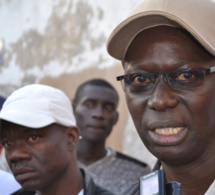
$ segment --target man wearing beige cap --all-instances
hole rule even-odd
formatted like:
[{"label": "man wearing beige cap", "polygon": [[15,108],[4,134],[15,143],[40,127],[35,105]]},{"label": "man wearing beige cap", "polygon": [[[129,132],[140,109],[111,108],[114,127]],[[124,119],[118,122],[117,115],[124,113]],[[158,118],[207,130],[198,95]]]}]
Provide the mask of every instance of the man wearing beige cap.
[{"label": "man wearing beige cap", "polygon": [[12,172],[17,180],[23,188],[13,194],[16,195],[96,195],[111,195],[113,194],[95,185],[92,179],[84,170],[80,170],[77,165],[75,148],[79,138],[79,133],[73,113],[71,104],[69,98],[61,91],[52,87],[38,84],[32,84],[21,88],[12,93],[7,99],[4,104],[0,114],[1,130],[1,137],[0,142],[5,149],[5,155]]},{"label": "man wearing beige cap", "polygon": [[[107,49],[110,55],[123,62],[124,75],[116,77],[121,82],[125,94],[128,107],[139,135],[142,140],[151,153],[157,157],[161,163],[161,168],[164,173],[164,183],[177,182],[182,185],[182,195],[215,195],[215,123],[214,117],[215,113],[215,27],[214,23],[215,15],[215,0],[144,0],[135,8],[127,19],[126,19],[114,29],[108,40]],[[148,186],[143,183],[148,179],[144,176],[140,181],[129,188],[124,194],[129,195],[143,194],[147,190],[158,190],[160,195],[162,190],[159,185],[153,185],[155,188],[149,188],[152,183],[148,182]],[[151,173],[148,178],[153,178]],[[160,185],[163,180],[158,180]],[[165,184],[163,192],[165,193]]]}]

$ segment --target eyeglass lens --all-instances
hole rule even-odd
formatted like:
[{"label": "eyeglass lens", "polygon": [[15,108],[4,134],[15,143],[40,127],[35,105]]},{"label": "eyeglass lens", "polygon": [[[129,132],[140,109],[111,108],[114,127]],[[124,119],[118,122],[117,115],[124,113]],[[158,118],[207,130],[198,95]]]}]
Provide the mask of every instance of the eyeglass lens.
[{"label": "eyeglass lens", "polygon": [[145,92],[149,91],[154,88],[154,87],[157,83],[161,77],[174,89],[179,89],[177,90],[183,89],[187,90],[196,88],[200,86],[204,83],[205,71],[204,69],[181,69],[172,71],[165,73],[137,73],[126,75],[124,75],[124,77],[120,79],[124,90],[132,92],[132,93]]}]

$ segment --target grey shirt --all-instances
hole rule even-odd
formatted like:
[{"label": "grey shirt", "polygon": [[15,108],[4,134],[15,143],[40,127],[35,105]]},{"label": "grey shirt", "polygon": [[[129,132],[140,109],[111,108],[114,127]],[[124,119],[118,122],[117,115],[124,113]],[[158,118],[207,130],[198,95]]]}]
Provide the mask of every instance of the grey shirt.
[{"label": "grey shirt", "polygon": [[151,171],[149,166],[146,164],[142,162],[121,153],[117,152],[112,149],[108,147],[107,150],[107,155],[103,158],[96,162],[87,166],[79,162],[79,166],[84,168],[85,169],[90,173],[93,178],[94,182],[99,185],[117,194],[119,194],[122,192],[131,184],[138,181],[140,176],[147,174]]}]

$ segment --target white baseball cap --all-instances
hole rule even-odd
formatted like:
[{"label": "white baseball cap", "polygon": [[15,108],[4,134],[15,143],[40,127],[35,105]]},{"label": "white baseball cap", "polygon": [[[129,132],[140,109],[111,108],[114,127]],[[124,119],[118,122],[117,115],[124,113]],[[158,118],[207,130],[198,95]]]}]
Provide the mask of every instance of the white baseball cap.
[{"label": "white baseball cap", "polygon": [[139,4],[137,5],[127,18],[116,27],[111,34],[107,42],[107,49],[109,54],[116,59],[123,60],[129,46],[138,33],[144,30],[158,26],[170,26],[184,29],[190,33],[208,52],[215,56],[215,0],[144,0]]},{"label": "white baseball cap", "polygon": [[54,123],[59,124],[66,127],[71,127],[76,126],[76,121],[73,112],[72,106],[70,100],[65,93],[58,89],[54,88],[50,86],[39,84],[32,84],[23,87],[13,92],[6,100],[3,105],[2,109],[0,113],[0,119],[23,126],[31,128],[41,128],[50,125]]}]

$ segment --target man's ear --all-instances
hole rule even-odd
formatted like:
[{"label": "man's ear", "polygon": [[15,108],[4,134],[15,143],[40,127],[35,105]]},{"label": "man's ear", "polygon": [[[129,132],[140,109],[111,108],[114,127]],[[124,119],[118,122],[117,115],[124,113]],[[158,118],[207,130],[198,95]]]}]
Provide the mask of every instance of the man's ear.
[{"label": "man's ear", "polygon": [[76,127],[70,127],[69,129],[68,127],[67,134],[68,132],[68,136],[69,140],[68,138],[68,143],[70,147],[70,149],[74,150],[76,146],[78,141],[79,141],[80,133],[79,129]]}]

